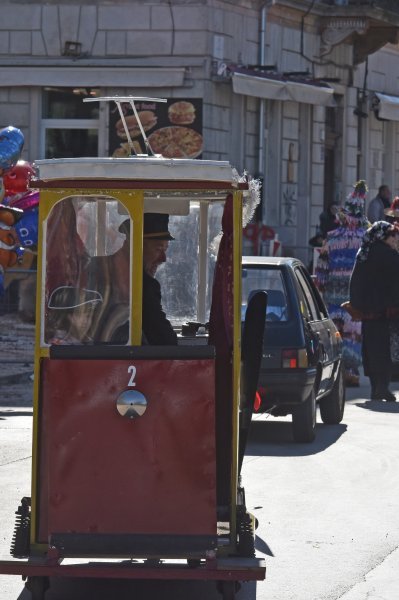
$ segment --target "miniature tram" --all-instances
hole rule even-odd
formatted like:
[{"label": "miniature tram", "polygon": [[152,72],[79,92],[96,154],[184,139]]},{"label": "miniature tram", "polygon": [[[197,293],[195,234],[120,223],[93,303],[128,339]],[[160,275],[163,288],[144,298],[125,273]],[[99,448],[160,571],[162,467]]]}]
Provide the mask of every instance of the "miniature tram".
[{"label": "miniature tram", "polygon": [[[33,186],[40,189],[33,427],[32,479],[30,496],[24,497],[18,509],[10,560],[0,562],[0,574],[22,574],[34,600],[43,600],[52,577],[139,579],[214,580],[225,600],[234,600],[238,582],[265,579],[265,560],[255,557],[254,518],[247,510],[240,476],[259,370],[267,297],[262,291],[249,302],[243,325],[241,311],[241,257],[243,205],[249,192],[247,181],[241,181],[228,162],[165,158],[154,154],[146,141],[147,155],[113,158],[54,159],[37,161],[39,175]],[[175,345],[153,345],[146,343],[142,331],[143,251],[143,221],[147,213],[169,215],[172,234],[175,226],[173,257],[163,283],[175,300],[173,323],[179,342]],[[130,103],[140,124],[133,97],[115,97],[112,101]]]}]

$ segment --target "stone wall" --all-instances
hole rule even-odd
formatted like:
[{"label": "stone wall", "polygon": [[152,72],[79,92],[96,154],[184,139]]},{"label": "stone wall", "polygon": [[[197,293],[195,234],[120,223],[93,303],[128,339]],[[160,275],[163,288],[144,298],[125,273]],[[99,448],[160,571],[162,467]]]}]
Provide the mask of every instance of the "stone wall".
[{"label": "stone wall", "polygon": [[[120,94],[151,95],[161,97],[201,97],[204,103],[204,124],[205,158],[232,160],[241,171],[244,167],[253,172],[257,150],[257,101],[233,96],[230,81],[224,82],[213,77],[213,62],[218,58],[228,63],[256,63],[258,59],[258,2],[246,0],[235,2],[227,0],[162,2],[132,0],[128,2],[8,2],[3,5],[0,26],[0,63],[3,67],[3,77],[0,71],[0,126],[12,124],[21,128],[26,136],[24,158],[32,160],[40,157],[40,85],[25,87],[23,74],[19,85],[7,88],[6,69],[19,69],[54,68],[58,74],[65,72],[65,87],[76,86],[68,76],[69,69],[80,69],[89,73],[94,68],[118,66],[127,69],[125,88],[108,86],[106,70],[102,72],[97,84],[103,94]],[[126,85],[129,79],[128,67],[153,68],[184,67],[185,73],[183,85],[170,87],[164,85],[147,88]],[[65,56],[66,41],[81,44],[79,56]],[[101,127],[106,127],[106,120],[101,117]],[[100,145],[101,153],[107,149]]]}]

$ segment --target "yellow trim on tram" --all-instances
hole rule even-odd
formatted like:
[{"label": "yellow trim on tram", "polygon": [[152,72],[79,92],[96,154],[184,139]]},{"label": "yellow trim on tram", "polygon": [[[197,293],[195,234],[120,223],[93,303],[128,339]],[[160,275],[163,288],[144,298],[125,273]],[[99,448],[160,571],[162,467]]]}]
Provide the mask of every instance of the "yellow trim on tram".
[{"label": "yellow trim on tram", "polygon": [[235,548],[236,542],[236,523],[238,475],[238,438],[239,416],[240,392],[241,352],[241,271],[242,249],[242,209],[243,195],[241,191],[234,191],[233,196],[233,288],[234,317],[233,328],[233,382],[232,431],[232,462],[231,485],[231,519],[230,542]]}]

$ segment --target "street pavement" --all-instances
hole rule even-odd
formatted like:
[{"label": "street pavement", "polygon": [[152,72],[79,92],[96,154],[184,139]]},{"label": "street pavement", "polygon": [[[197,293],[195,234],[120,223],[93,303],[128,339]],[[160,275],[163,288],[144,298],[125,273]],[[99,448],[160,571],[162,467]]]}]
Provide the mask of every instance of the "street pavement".
[{"label": "street pavement", "polygon": [[[346,390],[348,400],[343,424],[336,426],[317,425],[317,440],[312,444],[293,444],[290,419],[275,419],[265,416],[255,416],[243,471],[248,507],[259,519],[256,541],[258,555],[266,557],[267,577],[265,582],[243,585],[236,600],[381,600],[394,600],[399,597],[399,522],[398,517],[399,471],[397,467],[399,460],[399,404],[368,401],[368,381],[363,378],[361,387]],[[14,371],[0,375],[0,555],[7,558],[14,525],[14,513],[22,496],[30,494],[32,387],[29,365],[21,366],[21,381]],[[210,582],[143,582],[80,580],[59,580],[52,583],[45,600],[98,600],[163,599],[216,600],[219,596]],[[30,595],[18,576],[0,576],[0,600],[30,600]],[[393,389],[399,392],[399,383],[393,383]]]},{"label": "street pavement", "polygon": [[[244,470],[250,493],[246,499],[262,498],[261,507],[258,513],[262,538],[268,544],[269,550],[266,555],[268,569],[267,580],[259,591],[258,600],[393,600],[399,597],[399,530],[398,511],[399,475],[397,467],[399,456],[398,428],[399,424],[399,405],[368,400],[370,390],[363,377],[361,387],[346,390],[348,399],[342,424],[337,426],[317,425],[317,438],[313,444],[293,445],[288,419],[254,422]],[[260,465],[261,455],[265,460],[260,478]],[[393,382],[392,389],[398,391],[399,385]]]}]

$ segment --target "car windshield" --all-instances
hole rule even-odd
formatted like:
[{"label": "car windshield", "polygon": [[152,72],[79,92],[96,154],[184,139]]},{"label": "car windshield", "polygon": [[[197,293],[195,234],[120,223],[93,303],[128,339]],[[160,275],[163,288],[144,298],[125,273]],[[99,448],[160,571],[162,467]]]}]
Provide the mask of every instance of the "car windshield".
[{"label": "car windshield", "polygon": [[287,296],[281,271],[277,269],[258,267],[243,267],[242,272],[242,320],[244,320],[248,301],[258,291],[263,290],[267,292],[268,296],[266,320],[269,322],[278,322],[287,321],[289,317]]}]

